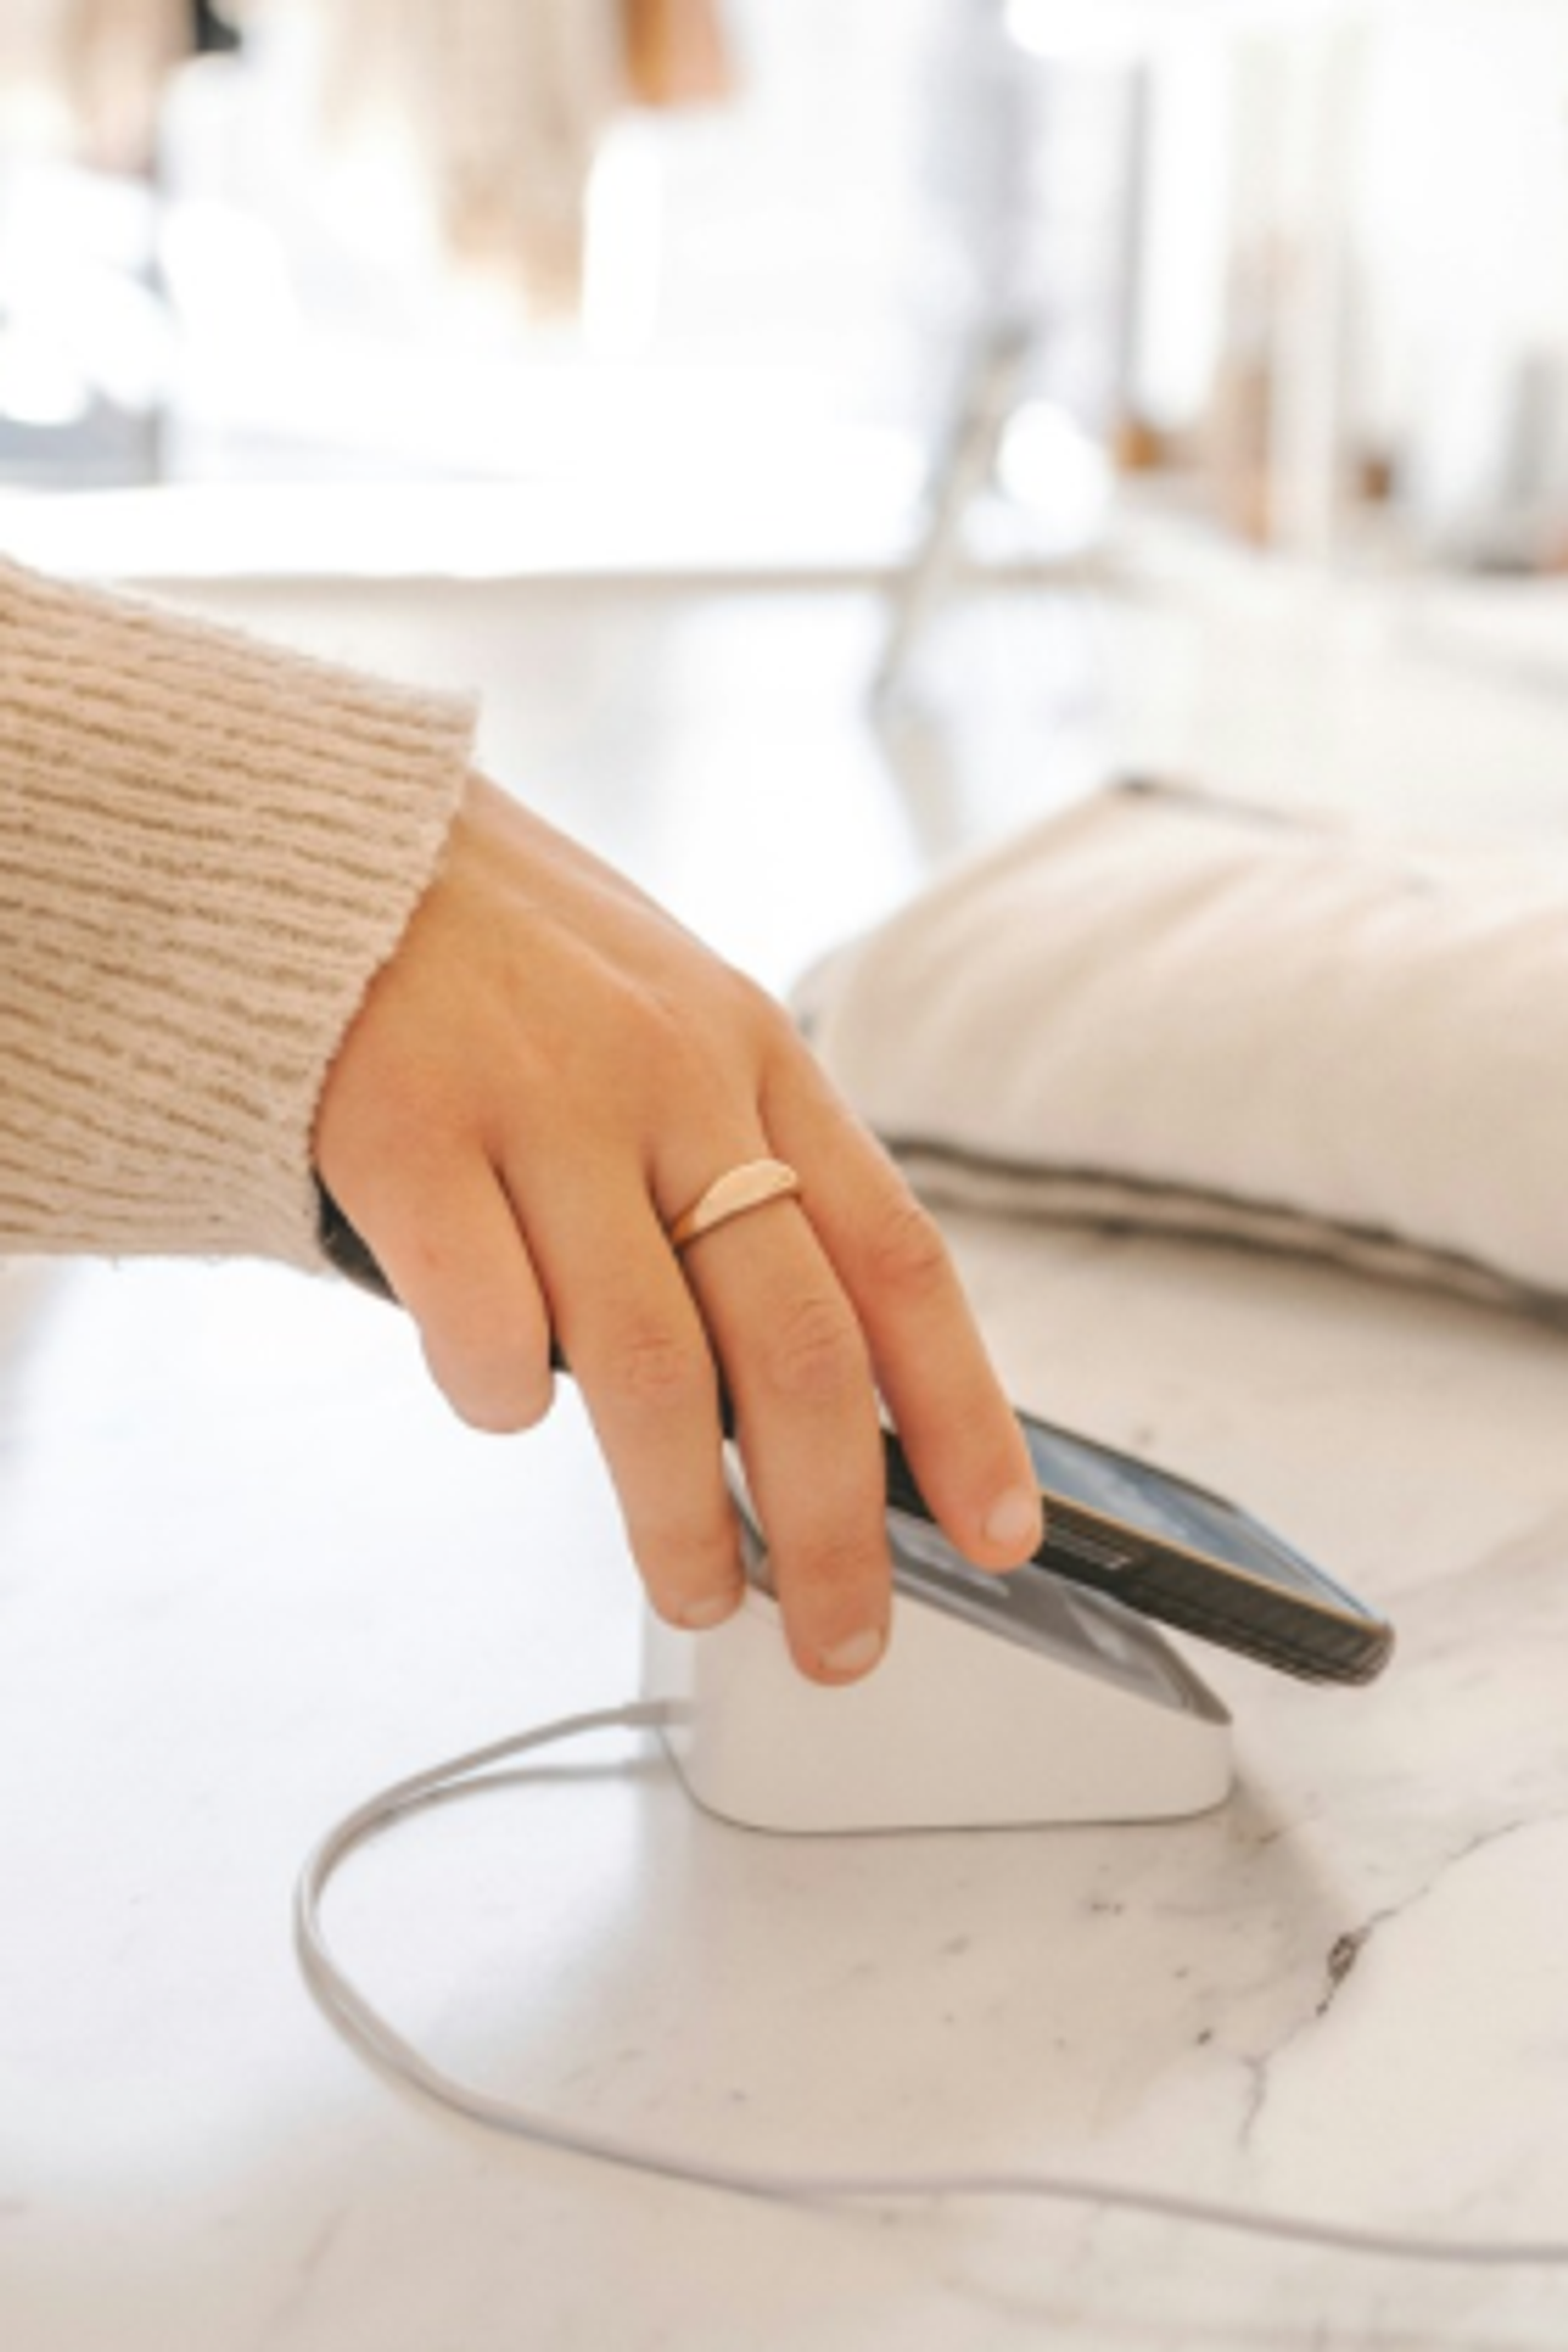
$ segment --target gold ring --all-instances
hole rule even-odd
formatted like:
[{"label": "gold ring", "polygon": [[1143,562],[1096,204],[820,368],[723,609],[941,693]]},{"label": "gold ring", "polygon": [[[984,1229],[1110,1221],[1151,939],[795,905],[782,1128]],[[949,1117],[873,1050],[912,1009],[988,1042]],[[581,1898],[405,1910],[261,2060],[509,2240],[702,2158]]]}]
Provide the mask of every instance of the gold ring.
[{"label": "gold ring", "polygon": [[717,1178],[668,1229],[670,1245],[678,1250],[720,1224],[777,1200],[801,1196],[802,1182],[794,1167],[780,1160],[763,1156],[738,1165]]}]

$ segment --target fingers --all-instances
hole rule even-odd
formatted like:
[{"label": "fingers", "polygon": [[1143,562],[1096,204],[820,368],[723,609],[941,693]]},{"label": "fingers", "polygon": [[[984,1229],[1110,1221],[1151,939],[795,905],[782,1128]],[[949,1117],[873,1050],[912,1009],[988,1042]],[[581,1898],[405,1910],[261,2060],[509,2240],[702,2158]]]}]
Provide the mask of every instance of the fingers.
[{"label": "fingers", "polygon": [[796,1663],[807,1675],[825,1682],[848,1682],[869,1671],[881,1656],[889,1634],[892,1581],[885,1523],[885,1481],[879,1424],[865,1346],[850,1303],[798,1206],[781,1199],[696,1239],[684,1252],[684,1270],[723,1366],[750,1488],[766,1537],[786,1632]]},{"label": "fingers", "polygon": [[552,1334],[573,1366],[617,1489],[632,1549],[654,1607],[669,1621],[699,1631],[730,1615],[745,1590],[737,1532],[721,1470],[718,1380],[728,1389],[753,1497],[767,1539],[786,1633],[798,1667],[819,1682],[851,1682],[874,1667],[888,1640],[892,1596],[877,1390],[885,1396],[927,1501],[959,1550],[982,1566],[1008,1567],[1040,1542],[1039,1497],[1016,1423],[996,1383],[944,1246],[886,1159],[810,1069],[772,1089],[769,1135],[742,1134],[683,1156],[712,1175],[772,1151],[805,1169],[806,1201],[778,1199],[701,1235],[678,1256],[638,1161],[603,1142],[535,1125],[512,1169],[495,1170],[481,1153],[438,1153],[427,1177],[403,1156],[397,1179],[340,1183],[343,1203],[419,1325],[432,1373],[462,1416],[486,1430],[522,1429],[548,1409]]},{"label": "fingers", "polygon": [[553,1393],[548,1311],[509,1200],[496,1174],[481,1157],[453,1154],[428,1180],[371,1176],[339,1192],[339,1203],[372,1250],[389,1283],[417,1325],[430,1372],[462,1419],[482,1430],[505,1433],[531,1427],[548,1412]]},{"label": "fingers", "polygon": [[655,1609],[670,1622],[698,1631],[718,1623],[738,1606],[744,1590],[737,1527],[722,1474],[717,1373],[701,1319],[639,1174],[612,1152],[574,1147],[568,1175],[537,1137],[512,1181],[541,1272],[559,1341],[584,1397],[616,1488],[632,1550]]},{"label": "fingers", "polygon": [[808,1213],[864,1332],[876,1379],[923,1494],[938,1521],[965,1558],[980,1566],[1004,1569],[1028,1559],[1043,1538],[1039,1489],[1017,1421],[998,1382],[942,1237],[881,1151],[851,1116],[812,1063],[796,1060],[764,1099],[768,1127],[777,1151],[799,1167],[823,1173],[807,1187]]},{"label": "fingers", "polygon": [[[887,1642],[891,1578],[884,1524],[885,1479],[868,1358],[852,1310],[799,1210],[782,1200],[704,1236],[678,1258],[645,1182],[628,1182],[612,1154],[571,1143],[571,1182],[537,1134],[512,1181],[564,1349],[584,1396],[619,1495],[630,1543],[656,1610],[672,1622],[699,1629],[717,1623],[737,1606],[745,1591],[736,1521],[722,1475],[718,1386],[723,1377],[754,1500],[766,1533],[786,1635],[802,1671],[824,1682],[848,1681],[870,1670]],[[759,1154],[760,1144],[752,1136],[683,1155],[711,1174]]]},{"label": "fingers", "polygon": [[[718,1384],[728,1389],[795,1657],[818,1680],[849,1680],[872,1666],[887,1636],[890,1587],[877,1391],[892,1410],[928,1501],[959,1549],[983,1566],[1015,1563],[1038,1543],[1039,1508],[1020,1433],[996,1384],[945,1250],[884,1157],[839,1104],[783,1015],[622,882],[501,796],[476,785],[466,798],[440,869],[344,1038],[323,1086],[314,1141],[320,1177],[420,1324],[432,1371],[461,1414],[486,1428],[520,1428],[546,1409],[552,1332],[573,1366],[614,1475],[634,1550],[656,1608],[688,1626],[717,1621],[743,1591],[736,1531],[720,1468]],[[795,1164],[806,1190],[706,1231],[677,1258],[666,1228],[717,1177],[744,1160],[771,1154]]]}]

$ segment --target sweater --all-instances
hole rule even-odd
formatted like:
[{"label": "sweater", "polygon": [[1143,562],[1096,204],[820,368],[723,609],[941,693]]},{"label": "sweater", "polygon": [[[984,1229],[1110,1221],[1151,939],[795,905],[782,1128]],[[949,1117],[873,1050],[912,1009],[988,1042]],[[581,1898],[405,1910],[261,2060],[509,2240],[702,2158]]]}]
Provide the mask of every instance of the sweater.
[{"label": "sweater", "polygon": [[466,700],[405,690],[130,600],[49,581],[0,562],[0,1253],[263,1255],[309,1267],[321,1264],[310,1139],[324,1076],[372,977],[391,955],[437,866],[468,767],[473,715]]}]

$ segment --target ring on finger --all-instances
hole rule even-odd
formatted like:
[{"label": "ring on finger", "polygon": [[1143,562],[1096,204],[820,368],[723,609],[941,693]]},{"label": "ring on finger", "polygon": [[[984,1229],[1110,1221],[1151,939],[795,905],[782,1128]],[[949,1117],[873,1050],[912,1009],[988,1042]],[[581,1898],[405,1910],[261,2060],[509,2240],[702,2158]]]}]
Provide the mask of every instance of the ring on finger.
[{"label": "ring on finger", "polygon": [[678,1251],[725,1222],[777,1200],[800,1197],[803,1189],[800,1175],[788,1162],[765,1156],[743,1162],[720,1175],[668,1228],[669,1244]]}]

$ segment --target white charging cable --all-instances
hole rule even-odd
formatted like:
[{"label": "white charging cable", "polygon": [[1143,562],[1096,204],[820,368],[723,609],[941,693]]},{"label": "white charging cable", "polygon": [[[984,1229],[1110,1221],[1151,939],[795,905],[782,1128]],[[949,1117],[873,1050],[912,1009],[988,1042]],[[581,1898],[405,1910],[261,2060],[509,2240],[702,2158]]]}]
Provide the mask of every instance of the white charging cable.
[{"label": "white charging cable", "polygon": [[661,1731],[676,1721],[681,1710],[668,1702],[648,1701],[569,1716],[481,1747],[405,1778],[363,1802],[326,1834],[307,1861],[297,1882],[294,1912],[297,1948],[306,1983],[328,2019],[346,2039],[394,2077],[484,2126],[535,2143],[722,2190],[779,2201],[927,2199],[975,2196],[1032,2198],[1154,2216],[1193,2226],[1306,2244],[1347,2254],[1473,2267],[1568,2268],[1568,2241],[1439,2237],[1355,2226],[1054,2172],[993,2171],[816,2172],[766,2168],[686,2156],[660,2143],[569,2123],[493,2095],[445,2072],[406,2039],[362,1992],[332,1955],[321,1921],[321,1903],[334,1875],[360,1844],[422,1808],[494,1786],[495,1768],[549,1745],[608,1729]]}]

